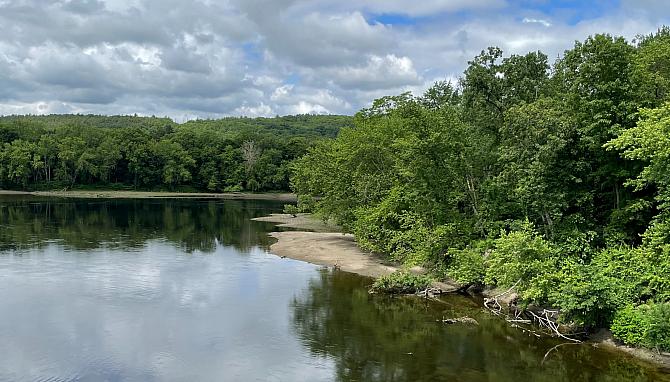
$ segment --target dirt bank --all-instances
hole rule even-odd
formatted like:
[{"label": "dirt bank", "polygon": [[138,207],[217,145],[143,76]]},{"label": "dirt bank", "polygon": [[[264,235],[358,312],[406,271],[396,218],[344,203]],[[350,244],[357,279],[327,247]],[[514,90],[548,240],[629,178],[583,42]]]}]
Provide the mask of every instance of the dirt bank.
[{"label": "dirt bank", "polygon": [[287,231],[271,233],[271,236],[276,238],[277,242],[271,246],[270,250],[278,256],[304,261],[315,264],[336,267],[344,271],[371,277],[378,277],[392,273],[398,269],[395,265],[386,263],[379,257],[363,252],[356,244],[352,235],[339,233]]},{"label": "dirt bank", "polygon": [[[392,273],[403,268],[400,264],[390,262],[375,254],[363,250],[355,243],[353,235],[341,233],[341,228],[331,222],[325,222],[309,214],[298,214],[294,216],[287,214],[273,214],[269,216],[252,219],[251,220],[275,223],[280,227],[296,229],[293,231],[276,232],[269,234],[278,240],[269,248],[275,255],[325,266],[336,267],[344,271],[375,278]],[[432,286],[445,291],[451,291],[457,289],[457,285],[447,282],[434,282]],[[426,273],[425,269],[418,266],[407,270],[414,273],[421,274]]]},{"label": "dirt bank", "polygon": [[311,215],[311,214],[302,213],[294,216],[289,214],[272,214],[268,216],[260,217],[251,220],[257,221],[274,223],[279,227],[296,229],[300,231],[315,232],[324,232],[331,233],[342,232],[341,228],[332,222],[326,222]]},{"label": "dirt bank", "polygon": [[638,348],[627,346],[616,340],[610,331],[606,329],[602,329],[592,335],[591,335],[588,342],[596,346],[616,351],[622,351],[631,355],[632,356],[645,361],[651,364],[659,366],[664,369],[665,372],[670,372],[670,355],[667,353],[659,353],[653,350]]},{"label": "dirt bank", "polygon": [[80,191],[75,190],[71,191],[42,191],[28,192],[20,191],[0,190],[0,195],[28,195],[58,197],[73,198],[127,198],[132,199],[155,198],[211,198],[245,200],[271,200],[287,202],[288,203],[297,201],[295,194],[287,193],[191,193],[169,192],[120,191],[106,191],[102,190]]},{"label": "dirt bank", "polygon": [[355,242],[353,235],[341,233],[341,228],[330,222],[325,222],[308,214],[299,214],[294,216],[287,214],[271,214],[273,215],[253,219],[251,220],[275,223],[279,227],[296,229],[294,231],[274,232],[269,234],[278,241],[270,246],[270,251],[275,255],[325,266],[336,267],[344,271],[371,277],[377,277],[391,273],[399,269],[396,265],[386,262],[378,256],[366,252],[360,249]]}]

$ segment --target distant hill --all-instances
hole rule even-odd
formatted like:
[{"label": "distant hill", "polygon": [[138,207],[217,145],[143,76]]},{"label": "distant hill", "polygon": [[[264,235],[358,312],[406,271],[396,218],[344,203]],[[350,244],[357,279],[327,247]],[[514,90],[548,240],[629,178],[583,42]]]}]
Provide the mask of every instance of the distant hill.
[{"label": "distant hill", "polygon": [[353,125],[353,116],[303,115],[268,118],[229,118],[191,121],[180,124],[168,118],[127,116],[73,115],[0,116],[0,188],[17,189],[48,189],[72,187],[129,188],[153,190],[168,189],[219,191],[288,191],[292,160],[302,156],[319,141],[336,137],[341,128]]}]

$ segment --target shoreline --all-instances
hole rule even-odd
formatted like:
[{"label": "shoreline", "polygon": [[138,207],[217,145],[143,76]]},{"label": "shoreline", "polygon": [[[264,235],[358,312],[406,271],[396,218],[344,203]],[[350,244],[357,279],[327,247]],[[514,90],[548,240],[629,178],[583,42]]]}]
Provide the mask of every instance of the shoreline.
[{"label": "shoreline", "polygon": [[399,269],[397,265],[383,260],[380,256],[369,254],[360,249],[354,240],[353,235],[342,233],[340,228],[334,224],[316,219],[309,214],[300,213],[294,217],[288,214],[276,214],[250,219],[256,221],[274,223],[277,227],[293,229],[288,231],[274,232],[268,234],[277,240],[270,247],[270,251],[277,256],[335,268],[348,272],[374,278],[389,274]]},{"label": "shoreline", "polygon": [[[309,214],[297,214],[296,218],[286,214],[272,214],[268,216],[251,219],[257,221],[274,223],[277,227],[288,228],[293,230],[269,233],[277,241],[270,246],[271,253],[277,256],[335,268],[348,272],[374,278],[389,274],[402,269],[401,265],[388,262],[380,256],[363,251],[356,243],[353,235],[342,233],[340,228],[334,225],[317,220]],[[584,344],[624,353],[640,361],[670,371],[670,356],[658,353],[649,349],[632,347],[619,343],[607,329],[602,329],[588,337]],[[439,288],[448,293],[458,290],[458,285],[447,282],[433,282],[433,287]],[[422,269],[418,267],[410,270],[412,272],[421,273]],[[483,298],[492,291],[479,293]]]},{"label": "shoreline", "polygon": [[109,199],[156,199],[160,198],[205,199],[248,200],[259,200],[280,201],[290,203],[296,202],[297,198],[295,194],[289,193],[249,193],[245,192],[225,193],[197,193],[175,192],[128,191],[99,190],[45,191],[24,191],[0,190],[0,196],[5,195],[25,195],[54,197],[71,198],[94,199],[102,198]]}]

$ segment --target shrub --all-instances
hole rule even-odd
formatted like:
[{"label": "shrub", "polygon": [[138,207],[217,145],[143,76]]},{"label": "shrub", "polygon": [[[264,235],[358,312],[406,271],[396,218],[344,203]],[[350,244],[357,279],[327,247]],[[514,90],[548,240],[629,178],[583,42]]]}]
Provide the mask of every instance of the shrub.
[{"label": "shrub", "polygon": [[529,288],[533,279],[539,274],[547,272],[550,268],[550,261],[553,255],[553,251],[548,242],[534,232],[531,222],[526,222],[521,230],[502,234],[494,243],[494,249],[485,261],[486,269],[485,282],[489,285],[495,285],[503,287],[510,287],[517,284],[519,291]]},{"label": "shrub", "polygon": [[649,325],[646,337],[647,343],[652,347],[665,351],[670,351],[670,304],[664,303],[666,304],[658,304],[652,305],[648,312],[648,319]]},{"label": "shrub", "polygon": [[663,304],[649,304],[641,305],[636,307],[629,305],[618,311],[612,323],[611,330],[615,337],[630,345],[643,346],[664,351],[670,351],[670,304],[665,303]]},{"label": "shrub", "polygon": [[224,192],[240,192],[244,191],[244,189],[241,185],[237,184],[238,185],[233,185],[225,187],[223,191]]},{"label": "shrub", "polygon": [[653,273],[649,259],[655,257],[643,249],[626,247],[619,247],[607,248],[597,253],[591,263],[593,269],[605,277],[612,279],[616,279],[615,288],[615,292],[619,300],[626,304],[634,304],[647,299],[653,295],[653,291],[649,287],[651,278]]},{"label": "shrub", "polygon": [[290,204],[285,204],[283,210],[283,211],[285,214],[289,214],[296,218],[297,214],[301,212],[297,205]]},{"label": "shrub", "polygon": [[619,279],[605,275],[594,266],[571,262],[564,263],[556,276],[559,281],[558,287],[549,292],[549,303],[561,309],[562,317],[587,326],[599,326],[609,324],[614,314],[625,303],[621,299]]},{"label": "shrub", "polygon": [[429,286],[432,280],[429,276],[421,275],[417,275],[402,271],[397,271],[393,273],[379,278],[374,283],[371,290],[375,292],[381,292],[395,294],[412,294],[425,289]]},{"label": "shrub", "polygon": [[300,212],[311,212],[315,210],[316,201],[313,197],[306,195],[299,195],[298,197],[297,204],[297,208],[298,208]]},{"label": "shrub", "polygon": [[629,345],[644,346],[646,345],[646,333],[648,330],[648,323],[645,315],[643,311],[647,306],[636,307],[632,305],[628,305],[616,313],[611,326],[611,330],[614,336]]},{"label": "shrub", "polygon": [[486,273],[484,262],[484,249],[475,247],[476,248],[468,248],[461,250],[450,251],[452,254],[451,261],[447,269],[447,275],[452,279],[461,284],[483,284]]}]

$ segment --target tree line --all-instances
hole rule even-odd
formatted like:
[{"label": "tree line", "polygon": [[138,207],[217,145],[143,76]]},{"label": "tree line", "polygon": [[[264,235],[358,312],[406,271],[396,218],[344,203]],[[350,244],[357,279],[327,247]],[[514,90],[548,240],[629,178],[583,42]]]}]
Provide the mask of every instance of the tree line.
[{"label": "tree line", "polygon": [[617,337],[630,344],[670,350],[670,102],[670,28],[664,27],[652,34],[637,37],[632,43],[621,37],[599,34],[577,42],[552,64],[543,52],[507,56],[497,47],[487,48],[472,60],[457,83],[438,82],[423,95],[402,94],[379,99],[355,115],[354,126],[341,129],[336,139],[321,141],[295,162],[292,185],[300,197],[300,208],[312,209],[326,218],[333,218],[355,236],[362,247],[404,263],[427,265],[436,275],[467,283],[517,289],[520,304],[560,308],[562,321],[577,323],[587,328],[610,327]]},{"label": "tree line", "polygon": [[0,188],[15,189],[26,189],[86,187],[185,190],[213,191],[288,191],[289,162],[303,155],[310,146],[322,139],[335,137],[340,127],[351,125],[351,116],[314,116],[306,115],[270,118],[227,118],[215,120],[199,120],[178,124],[167,118],[123,116],[71,115],[50,115],[46,116],[10,116],[0,118]]}]

